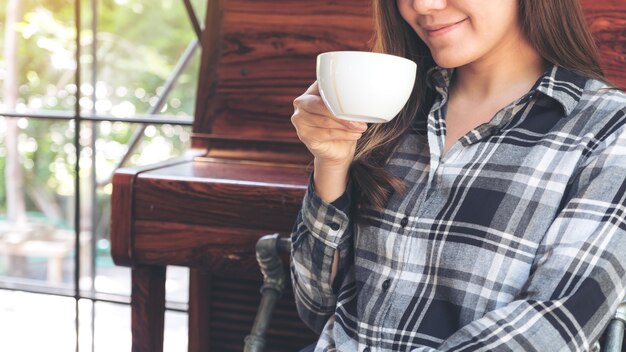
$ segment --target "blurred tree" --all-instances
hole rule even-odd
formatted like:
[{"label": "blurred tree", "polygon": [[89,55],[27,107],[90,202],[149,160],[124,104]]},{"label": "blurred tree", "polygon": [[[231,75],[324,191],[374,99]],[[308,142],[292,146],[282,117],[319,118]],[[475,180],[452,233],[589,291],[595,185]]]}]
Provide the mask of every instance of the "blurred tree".
[{"label": "blurred tree", "polygon": [[[186,46],[195,35],[188,20],[182,0],[98,0],[97,34],[92,33],[90,6],[83,6],[81,73],[83,79],[79,88],[73,83],[76,67],[75,56],[74,0],[9,0],[6,7],[0,5],[0,23],[4,22],[4,36],[0,36],[0,47],[9,51],[10,36],[19,41],[13,60],[5,53],[0,56],[0,79],[5,85],[0,98],[0,109],[15,110],[23,113],[55,110],[73,113],[75,104],[79,104],[84,114],[113,115],[117,117],[130,117],[147,111],[154,103],[163,84]],[[106,178],[127,150],[128,141],[136,128],[135,124],[116,122],[85,123],[81,127],[81,157],[77,161],[73,144],[75,122],[34,119],[12,119],[0,117],[0,171],[0,198],[0,217],[16,204],[11,193],[23,182],[24,190],[18,191],[28,212],[38,212],[55,221],[61,220],[70,227],[73,222],[71,202],[74,192],[74,164],[81,162],[81,186],[92,187],[89,174],[98,172],[99,179]],[[189,138],[188,129],[166,125],[145,130],[143,142],[130,160],[131,164],[143,164],[176,155],[186,146]],[[193,113],[198,67],[197,58],[180,78],[161,113],[189,115]],[[106,213],[110,184],[98,188],[98,220],[109,221]],[[23,174],[15,174],[9,163],[11,152],[21,157]],[[23,10],[14,16],[14,24],[9,29],[9,13],[13,3],[19,4]],[[202,14],[206,0],[193,0],[194,7]],[[91,129],[97,129],[96,149],[91,150]],[[8,75],[11,67],[15,74],[13,84]],[[78,88],[82,97],[77,103],[74,96]],[[91,81],[94,60],[96,81]],[[91,167],[91,158],[96,158],[95,171]],[[97,49],[93,58],[91,49],[95,42]],[[81,223],[89,224],[89,217]]]}]

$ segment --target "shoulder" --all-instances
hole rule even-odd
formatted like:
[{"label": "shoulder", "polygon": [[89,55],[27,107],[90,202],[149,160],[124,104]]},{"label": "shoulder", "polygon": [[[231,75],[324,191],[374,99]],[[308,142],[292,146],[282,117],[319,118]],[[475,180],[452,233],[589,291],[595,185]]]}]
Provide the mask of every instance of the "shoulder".
[{"label": "shoulder", "polygon": [[599,104],[608,103],[617,110],[626,108],[626,92],[619,88],[602,81],[595,79],[587,79],[586,84],[585,82],[583,93],[581,97],[581,102],[584,103]]},{"label": "shoulder", "polygon": [[611,86],[604,82],[594,79],[588,79],[585,86],[579,101],[575,109],[574,113],[580,115],[581,118],[588,118],[592,121],[601,121],[603,117],[615,115],[624,115],[626,112],[626,93],[617,87]]},{"label": "shoulder", "polygon": [[583,135],[592,135],[596,141],[606,142],[619,138],[624,138],[626,127],[626,93],[618,88],[611,86],[604,82],[593,79],[588,79],[585,85],[577,105],[569,116],[574,124],[578,125]]}]

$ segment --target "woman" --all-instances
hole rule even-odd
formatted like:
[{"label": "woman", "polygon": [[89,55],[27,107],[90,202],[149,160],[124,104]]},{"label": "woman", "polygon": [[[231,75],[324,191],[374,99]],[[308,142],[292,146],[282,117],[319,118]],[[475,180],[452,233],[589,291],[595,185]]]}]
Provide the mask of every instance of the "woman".
[{"label": "woman", "polygon": [[295,101],[292,121],[302,141],[314,156],[314,172],[293,232],[292,276],[299,313],[306,323],[321,334],[314,351],[557,351],[592,350],[626,290],[626,95],[604,83],[596,49],[585,25],[578,0],[373,0],[376,23],[376,50],[409,58],[418,63],[418,74],[412,100],[391,123],[376,125],[344,122],[333,117],[322,103],[315,83]]}]

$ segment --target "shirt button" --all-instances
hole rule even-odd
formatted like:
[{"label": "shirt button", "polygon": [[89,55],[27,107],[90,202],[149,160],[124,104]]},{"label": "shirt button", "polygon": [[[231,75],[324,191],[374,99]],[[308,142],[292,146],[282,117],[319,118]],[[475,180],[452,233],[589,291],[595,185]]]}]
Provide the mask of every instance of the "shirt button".
[{"label": "shirt button", "polygon": [[405,217],[401,219],[400,224],[402,227],[402,228],[406,227],[406,226],[408,223],[408,219],[409,218]]},{"label": "shirt button", "polygon": [[334,223],[334,222],[329,225],[332,230],[335,231],[339,230],[340,226],[338,223]]},{"label": "shirt button", "polygon": [[385,291],[389,289],[390,285],[390,279],[385,280],[382,284],[382,287]]}]

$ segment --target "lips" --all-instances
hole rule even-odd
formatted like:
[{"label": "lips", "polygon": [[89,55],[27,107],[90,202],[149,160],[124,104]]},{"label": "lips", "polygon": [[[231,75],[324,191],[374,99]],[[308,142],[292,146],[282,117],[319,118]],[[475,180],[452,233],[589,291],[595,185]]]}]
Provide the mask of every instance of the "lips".
[{"label": "lips", "polygon": [[422,28],[426,30],[427,34],[430,36],[435,36],[442,35],[456,28],[457,27],[467,19],[462,19],[464,20],[442,24],[436,24],[432,25],[422,26]]}]

